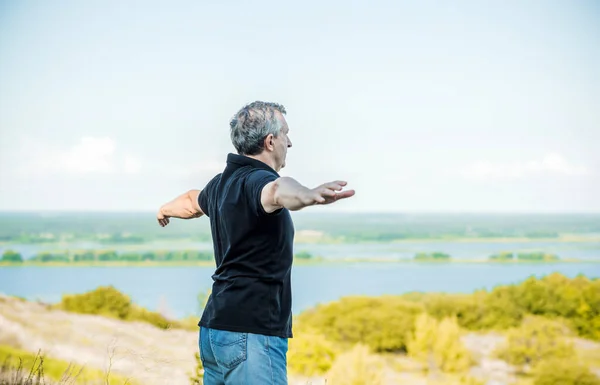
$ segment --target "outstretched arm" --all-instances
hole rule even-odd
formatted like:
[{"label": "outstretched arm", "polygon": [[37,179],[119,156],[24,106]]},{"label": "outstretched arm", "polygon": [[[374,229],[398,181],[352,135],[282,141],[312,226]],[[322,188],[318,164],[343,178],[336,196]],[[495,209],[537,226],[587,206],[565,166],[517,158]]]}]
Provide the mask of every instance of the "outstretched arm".
[{"label": "outstretched arm", "polygon": [[169,218],[189,219],[201,217],[204,214],[199,206],[198,197],[200,193],[200,190],[190,190],[187,192],[182,194],[171,201],[161,206],[157,215],[157,220],[162,227],[166,226],[169,222]]},{"label": "outstretched arm", "polygon": [[323,184],[315,188],[311,189],[302,185],[294,179],[289,177],[281,177],[276,180],[266,185],[263,189],[261,195],[261,202],[265,211],[269,213],[285,207],[290,210],[295,211],[310,206],[328,204],[347,198],[351,197],[355,194],[354,190],[341,191],[348,183],[344,181],[336,181]]}]

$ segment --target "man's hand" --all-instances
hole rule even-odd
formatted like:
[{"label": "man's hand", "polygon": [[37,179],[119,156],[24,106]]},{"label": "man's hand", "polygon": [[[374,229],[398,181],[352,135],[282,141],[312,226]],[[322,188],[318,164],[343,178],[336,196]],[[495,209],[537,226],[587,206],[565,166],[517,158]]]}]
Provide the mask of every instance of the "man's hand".
[{"label": "man's hand", "polygon": [[161,206],[157,214],[157,220],[160,226],[164,227],[169,224],[171,218],[189,219],[198,218],[204,215],[199,205],[198,198],[201,190],[189,190],[189,191],[177,197],[171,201]]},{"label": "man's hand", "polygon": [[354,190],[348,190],[340,192],[348,183],[344,181],[335,181],[333,182],[325,183],[315,188],[302,191],[300,198],[305,205],[308,206],[317,204],[322,205],[330,204],[334,202],[354,196],[355,192]]},{"label": "man's hand", "polygon": [[163,227],[164,227],[169,224],[169,217],[164,215],[162,212],[162,208],[160,209],[157,215],[157,219],[160,226]]},{"label": "man's hand", "polygon": [[261,193],[261,203],[265,211],[269,213],[283,207],[293,211],[300,210],[308,206],[329,204],[353,196],[356,192],[353,190],[341,191],[348,182],[342,181],[337,181],[326,183],[312,189],[305,187],[292,178],[288,177],[280,177],[276,181],[268,183],[263,189]]}]

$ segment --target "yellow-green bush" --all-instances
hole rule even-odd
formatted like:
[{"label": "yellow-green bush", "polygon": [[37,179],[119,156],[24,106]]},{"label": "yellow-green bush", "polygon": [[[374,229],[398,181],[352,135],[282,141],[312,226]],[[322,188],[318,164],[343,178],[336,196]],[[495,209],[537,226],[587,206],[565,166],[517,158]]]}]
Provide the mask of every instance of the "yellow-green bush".
[{"label": "yellow-green bush", "polygon": [[179,323],[170,321],[157,312],[153,312],[135,305],[128,296],[111,286],[101,286],[94,290],[86,293],[73,295],[64,295],[61,302],[58,307],[67,311],[85,314],[95,314],[130,321],[140,321],[148,323],[164,329],[172,327],[181,327]]},{"label": "yellow-green bush", "polygon": [[[74,365],[62,360],[46,357],[42,354],[37,354],[25,351],[8,346],[0,345],[0,365],[3,370],[13,369],[14,370],[21,368],[24,380],[31,374],[33,379],[37,379],[38,375],[42,378],[47,378],[51,380],[58,381],[68,379],[68,384],[91,384],[118,385],[128,384],[133,385],[137,384],[137,381],[118,375],[110,373],[106,373],[98,369],[87,368],[80,365]],[[22,384],[27,384],[23,380]]]},{"label": "yellow-green bush", "polygon": [[534,373],[534,378],[533,385],[600,385],[600,378],[591,372],[589,368],[573,359],[551,359],[542,362],[538,365]]},{"label": "yellow-green bush", "polygon": [[320,375],[328,371],[331,367],[338,353],[338,351],[332,342],[326,339],[324,335],[313,330],[307,329],[295,334],[295,337],[289,340],[289,347],[287,356],[288,366],[290,372],[307,376]]},{"label": "yellow-green bush", "polygon": [[203,385],[204,371],[203,365],[200,356],[199,352],[196,352],[195,355],[196,366],[194,372],[192,376],[190,376],[190,380],[192,385]]},{"label": "yellow-green bush", "polygon": [[506,344],[502,346],[496,351],[496,355],[510,363],[516,365],[527,365],[534,367],[541,362],[548,359],[567,358],[575,356],[575,351],[572,343],[566,339],[570,333],[567,327],[563,324],[559,322],[535,316],[527,316],[520,326],[509,331]]},{"label": "yellow-green bush", "polygon": [[558,273],[554,273],[541,278],[531,277],[517,285],[504,285],[495,287],[492,291],[481,290],[474,293],[465,295],[431,293],[429,294],[413,293],[403,296],[404,298],[424,305],[427,312],[439,320],[445,317],[455,315],[461,327],[471,330],[486,330],[495,329],[504,330],[518,326],[527,314],[567,320],[579,336],[600,340],[600,279],[592,279],[582,276],[570,278]]},{"label": "yellow-green bush", "polygon": [[356,344],[352,349],[338,356],[331,369],[326,376],[328,385],[381,385],[385,384],[383,375],[384,363],[381,358],[371,353],[366,345],[360,344]]},{"label": "yellow-green bush", "polygon": [[440,322],[424,312],[416,318],[414,331],[409,335],[407,347],[410,356],[445,372],[461,372],[467,370],[473,362],[470,352],[466,349],[461,340],[461,331],[459,326],[455,317],[446,317]]},{"label": "yellow-green bush", "polygon": [[423,306],[414,302],[410,302],[396,296],[383,296],[381,297],[345,297],[337,301],[323,305],[302,313],[298,319],[306,326],[311,327],[328,336],[332,341],[352,345],[356,343],[361,343],[369,346],[375,351],[406,351],[406,333],[412,331],[415,317],[423,311]]}]

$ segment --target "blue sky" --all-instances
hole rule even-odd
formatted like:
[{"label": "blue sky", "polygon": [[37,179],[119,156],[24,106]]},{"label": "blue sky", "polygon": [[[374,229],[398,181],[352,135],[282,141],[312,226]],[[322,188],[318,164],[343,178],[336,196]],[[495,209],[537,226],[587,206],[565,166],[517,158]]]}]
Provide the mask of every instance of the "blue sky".
[{"label": "blue sky", "polygon": [[0,210],[154,210],[186,189],[201,188],[223,166],[227,152],[232,152],[227,123],[238,108],[253,100],[276,101],[286,105],[293,147],[288,153],[288,166],[282,172],[311,187],[332,179],[346,179],[358,195],[329,209],[349,211],[600,212],[600,7],[595,1],[508,1],[494,4],[480,1],[344,2],[200,2],[0,1]]}]

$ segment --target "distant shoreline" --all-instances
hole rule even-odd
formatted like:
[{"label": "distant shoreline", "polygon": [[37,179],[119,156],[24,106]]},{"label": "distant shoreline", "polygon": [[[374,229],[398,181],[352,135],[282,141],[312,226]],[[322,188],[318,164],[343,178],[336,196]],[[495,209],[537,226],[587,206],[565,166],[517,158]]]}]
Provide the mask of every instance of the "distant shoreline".
[{"label": "distant shoreline", "polygon": [[[548,261],[518,260],[495,260],[473,259],[428,260],[400,259],[395,260],[391,259],[379,259],[375,258],[371,259],[359,258],[344,258],[341,259],[299,260],[294,260],[294,266],[344,265],[345,264],[363,263],[382,264],[434,264],[438,265],[443,264],[499,264],[503,265],[514,264],[533,264],[537,265],[546,264],[558,264],[583,263],[600,264],[600,259],[595,260],[567,259]],[[20,263],[6,262],[0,262],[0,267],[215,267],[214,261],[167,261],[163,262],[151,261],[138,262],[120,261],[96,262],[49,262],[25,261]]]},{"label": "distant shoreline", "polygon": [[[570,235],[565,234],[557,237],[542,237],[538,238],[526,237],[448,237],[426,238],[404,238],[380,240],[356,239],[345,239],[344,237],[320,236],[313,237],[309,236],[296,236],[294,243],[299,244],[336,245],[344,244],[349,245],[355,244],[366,245],[370,244],[377,245],[386,245],[420,243],[513,243],[534,243],[543,242],[566,243],[589,243],[600,242],[600,236],[586,236],[574,234]],[[156,241],[139,242],[103,243],[95,240],[85,239],[79,240],[71,239],[67,241],[34,242],[6,241],[0,241],[0,246],[5,247],[9,247],[15,245],[25,245],[40,247],[63,248],[70,248],[73,244],[80,243],[90,243],[104,248],[143,249],[151,247],[156,244]],[[210,244],[211,240],[199,239],[198,240],[187,238],[160,239],[161,244],[177,243],[192,244],[203,243]]]}]

